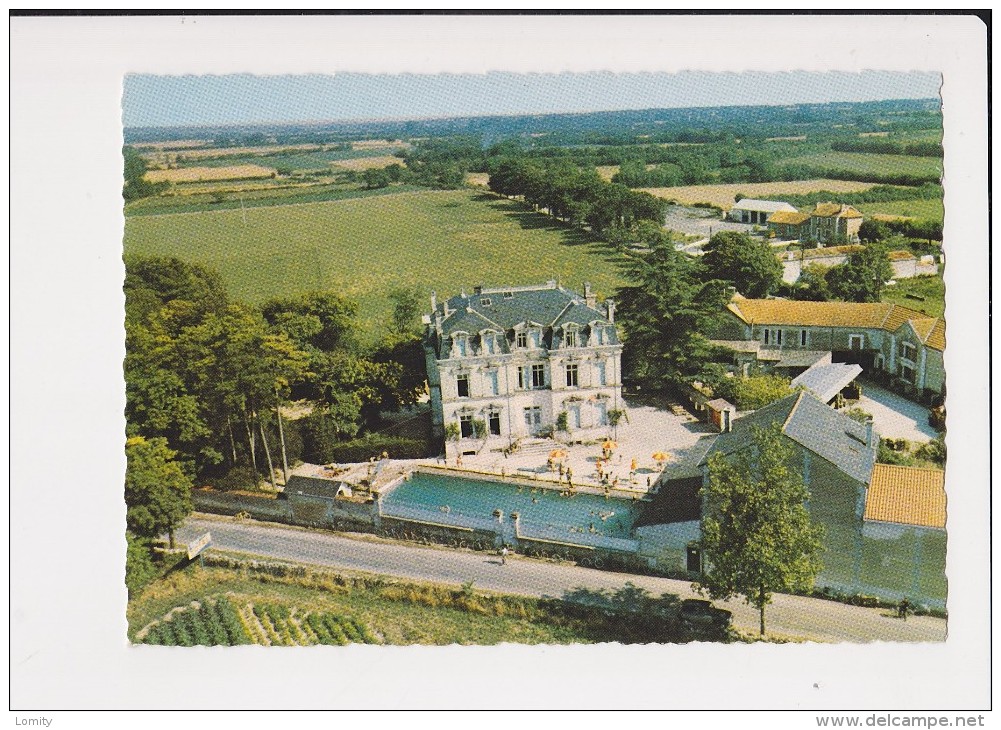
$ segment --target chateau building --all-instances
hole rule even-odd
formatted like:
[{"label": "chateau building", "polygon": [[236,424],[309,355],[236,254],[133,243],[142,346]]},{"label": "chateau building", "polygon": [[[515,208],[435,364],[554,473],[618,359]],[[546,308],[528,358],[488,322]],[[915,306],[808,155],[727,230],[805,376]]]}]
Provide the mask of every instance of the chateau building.
[{"label": "chateau building", "polygon": [[485,289],[481,286],[440,303],[432,293],[430,315],[426,315],[424,342],[434,437],[458,442],[459,451],[478,451],[492,439],[506,446],[520,438],[544,436],[563,430],[573,438],[604,436],[622,407],[621,390],[621,346],[614,323],[615,304],[608,299],[600,309],[589,284],[585,283],[583,295],[564,289],[551,280],[544,285]]}]

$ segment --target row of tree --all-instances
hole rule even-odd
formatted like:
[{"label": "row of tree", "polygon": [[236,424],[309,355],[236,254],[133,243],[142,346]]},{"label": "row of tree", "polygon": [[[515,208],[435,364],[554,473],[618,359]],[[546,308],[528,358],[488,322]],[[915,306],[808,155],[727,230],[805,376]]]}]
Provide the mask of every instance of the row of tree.
[{"label": "row of tree", "polygon": [[[381,412],[414,402],[423,388],[423,353],[419,338],[417,292],[394,291],[395,311],[383,340],[368,346],[359,345],[355,323],[357,304],[332,292],[312,292],[269,300],[259,307],[229,300],[219,274],[205,267],[162,257],[129,257],[126,262],[126,406],[129,464],[126,493],[133,553],[137,559],[153,538],[172,530],[191,508],[186,492],[194,482],[236,487],[256,485],[263,474],[276,487],[275,473],[303,456],[329,462],[331,451],[364,432],[379,430]],[[291,399],[307,401],[310,416],[291,422],[282,417],[282,406]]]},{"label": "row of tree", "polygon": [[520,197],[537,211],[543,211],[572,226],[588,228],[598,235],[612,229],[627,229],[642,221],[662,223],[666,208],[664,201],[646,193],[631,191],[626,186],[605,182],[593,168],[582,168],[569,164],[542,166],[522,158],[512,158],[499,163],[490,174],[489,183],[491,190],[507,197]]}]

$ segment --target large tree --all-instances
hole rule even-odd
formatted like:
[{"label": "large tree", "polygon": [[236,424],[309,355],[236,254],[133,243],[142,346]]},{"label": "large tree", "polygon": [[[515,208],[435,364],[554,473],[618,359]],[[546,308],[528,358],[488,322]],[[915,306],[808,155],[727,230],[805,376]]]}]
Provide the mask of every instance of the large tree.
[{"label": "large tree", "polygon": [[171,547],[174,546],[174,530],[192,510],[190,491],[192,484],[175,459],[176,453],[168,448],[166,440],[161,438],[132,437],[126,443],[127,468],[125,483],[125,492],[127,527],[132,534],[140,538],[152,539],[169,533]]},{"label": "large tree", "polygon": [[650,248],[645,255],[632,258],[628,273],[634,284],[620,289],[616,296],[620,322],[626,336],[623,354],[623,370],[634,380],[654,388],[668,387],[680,376],[696,374],[710,358],[712,349],[706,336],[714,320],[725,304],[726,294],[720,287],[705,286],[699,279],[693,259],[675,249],[669,235],[659,232],[644,241]]},{"label": "large tree", "polygon": [[847,301],[872,303],[880,301],[885,282],[893,277],[893,270],[885,246],[878,244],[871,244],[850,255],[845,262],[831,268],[827,275],[827,282],[832,292],[838,297]]},{"label": "large tree", "polygon": [[773,250],[767,242],[754,239],[745,234],[731,231],[724,231],[714,234],[706,246],[702,262],[708,279],[715,279],[729,282],[742,294],[750,298],[763,298],[775,290],[781,282],[783,269]]},{"label": "large tree", "polygon": [[735,455],[714,454],[708,461],[709,479],[702,492],[704,500],[700,546],[707,563],[707,569],[698,582],[698,588],[716,600],[739,596],[759,610],[761,635],[765,635],[765,608],[774,593],[810,588],[821,567],[820,559],[822,528],[812,522],[806,504],[810,495],[798,471],[792,467],[793,449],[776,425],[769,428],[752,427],[753,444]]}]

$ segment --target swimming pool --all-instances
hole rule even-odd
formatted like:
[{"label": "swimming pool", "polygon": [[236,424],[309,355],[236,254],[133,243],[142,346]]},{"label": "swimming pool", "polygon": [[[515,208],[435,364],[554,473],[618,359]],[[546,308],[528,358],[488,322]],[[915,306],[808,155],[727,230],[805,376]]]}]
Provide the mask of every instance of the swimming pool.
[{"label": "swimming pool", "polygon": [[521,529],[523,535],[570,542],[589,543],[600,537],[624,539],[630,538],[639,505],[628,500],[578,493],[571,497],[562,496],[558,490],[463,478],[450,475],[425,473],[417,471],[382,498],[384,514],[416,517],[418,512],[425,512],[433,522],[463,524],[465,519],[480,524],[493,520],[493,510],[501,509],[507,521],[512,512],[519,512]]}]

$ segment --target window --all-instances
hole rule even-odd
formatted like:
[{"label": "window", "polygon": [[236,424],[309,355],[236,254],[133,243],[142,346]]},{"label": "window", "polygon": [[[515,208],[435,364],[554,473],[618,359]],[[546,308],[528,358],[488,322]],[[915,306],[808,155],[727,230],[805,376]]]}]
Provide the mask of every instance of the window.
[{"label": "window", "polygon": [[607,404],[600,402],[595,405],[596,413],[596,421],[598,426],[608,426],[608,421]]},{"label": "window", "polygon": [[533,348],[541,348],[541,331],[537,330],[531,330],[530,335]]},{"label": "window", "polygon": [[602,345],[606,344],[606,339],[605,328],[597,324],[594,328],[595,341],[597,345]]},{"label": "window", "polygon": [[486,333],[482,335],[483,351],[486,354],[495,354],[496,343],[494,333]]},{"label": "window", "polygon": [[532,388],[544,388],[546,384],[545,377],[545,366],[542,364],[532,365]]},{"label": "window", "polygon": [[462,336],[458,336],[455,340],[455,346],[458,357],[465,357],[467,354],[467,341],[466,337]]},{"label": "window", "polygon": [[607,385],[606,364],[603,360],[596,363],[597,380],[597,384],[601,386]]},{"label": "window", "polygon": [[481,306],[490,306],[491,302],[490,298],[485,297],[480,299],[480,302]]},{"label": "window", "polygon": [[522,331],[516,333],[516,346],[522,349],[527,348],[528,344],[527,333]]},{"label": "window", "polygon": [[907,342],[903,342],[901,346],[901,357],[905,359],[913,361],[915,359],[916,351],[916,347],[911,343]]},{"label": "window", "polygon": [[850,350],[859,350],[863,349],[864,345],[864,334],[851,334],[848,338],[848,344]]},{"label": "window", "polygon": [[467,438],[472,437],[474,433],[473,422],[473,418],[471,414],[464,414],[459,416],[460,426],[460,432],[461,438]]},{"label": "window", "polygon": [[913,367],[909,365],[901,363],[900,370],[900,374],[901,378],[912,384],[915,383],[915,371]]},{"label": "window", "polygon": [[459,398],[469,397],[470,393],[469,388],[469,378],[468,374],[461,374],[457,376],[457,390]]},{"label": "window", "polygon": [[808,330],[804,329],[800,329],[800,347],[806,347],[808,343]]},{"label": "window", "polygon": [[565,333],[565,347],[574,348],[578,346],[578,334],[576,330],[567,330]]},{"label": "window", "polygon": [[488,427],[490,435],[501,436],[500,415],[499,411],[493,411],[488,414]]},{"label": "window", "polygon": [[528,407],[524,408],[524,413],[525,423],[528,428],[529,432],[533,432],[540,428],[542,422],[541,411],[541,407],[537,406],[533,407]]},{"label": "window", "polygon": [[513,292],[509,291],[505,291],[502,296],[506,299],[514,298],[513,297]]},{"label": "window", "polygon": [[527,367],[523,366],[518,366],[518,388],[523,390],[528,388],[527,377]]},{"label": "window", "polygon": [[486,372],[486,378],[490,395],[499,395],[499,385],[498,370],[491,370]]},{"label": "window", "polygon": [[765,328],[763,334],[763,343],[767,345],[772,344],[782,346],[782,335],[783,331],[780,329],[773,329]]},{"label": "window", "polygon": [[568,364],[566,367],[566,385],[569,387],[576,387],[579,385],[578,378],[578,364]]}]

